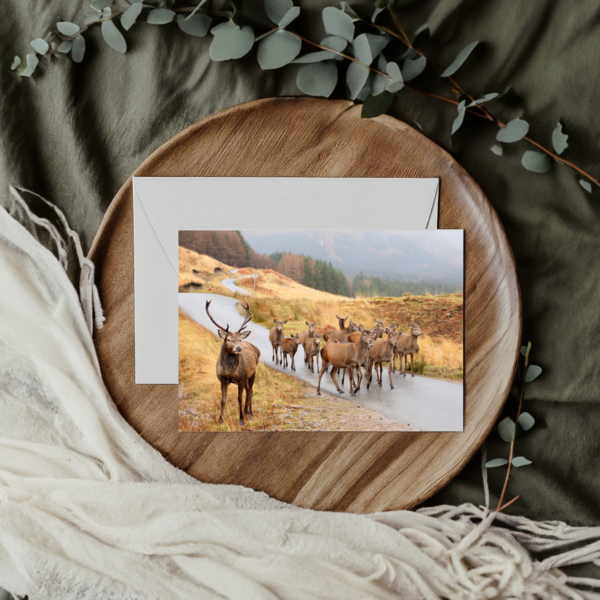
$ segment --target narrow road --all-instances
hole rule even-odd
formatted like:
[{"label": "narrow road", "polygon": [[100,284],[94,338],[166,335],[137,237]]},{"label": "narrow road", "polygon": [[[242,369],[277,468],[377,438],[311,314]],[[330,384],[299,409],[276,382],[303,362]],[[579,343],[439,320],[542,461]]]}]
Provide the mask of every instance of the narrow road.
[{"label": "narrow road", "polygon": [[[366,390],[366,380],[361,385],[361,389],[354,398],[347,392],[343,394],[344,398],[351,400],[384,414],[393,419],[424,431],[463,431],[463,384],[419,377],[392,375],[395,389],[390,389],[387,371],[384,371],[384,385],[380,388],[374,379],[370,390]],[[229,324],[231,329],[237,330],[243,321],[236,307],[237,299],[213,294],[197,293],[179,293],[179,307],[198,323],[212,332],[217,334],[217,329],[207,316],[205,308],[206,301],[212,299],[211,310],[214,319],[225,328]],[[246,328],[252,332],[247,340],[259,348],[262,361],[267,365],[278,370],[295,376],[316,387],[318,382],[318,373],[312,374],[304,364],[304,351],[300,344],[295,358],[296,372],[275,365],[272,359],[272,349],[269,339],[269,330],[251,321]],[[322,390],[334,395],[338,393],[328,373],[324,374],[321,383]]]},{"label": "narrow road", "polygon": [[[253,274],[248,275],[232,279],[225,279],[221,280],[221,284],[232,292],[237,293],[235,292],[250,295],[250,291],[244,288],[238,287],[235,283],[237,279],[241,279],[249,277],[253,277]],[[230,272],[234,273],[239,270],[235,269]]]}]

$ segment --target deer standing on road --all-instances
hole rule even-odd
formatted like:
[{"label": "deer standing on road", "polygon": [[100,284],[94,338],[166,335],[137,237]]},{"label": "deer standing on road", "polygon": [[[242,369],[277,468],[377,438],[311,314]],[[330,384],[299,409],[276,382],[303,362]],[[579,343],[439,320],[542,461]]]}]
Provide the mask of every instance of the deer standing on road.
[{"label": "deer standing on road", "polygon": [[295,355],[298,349],[300,342],[300,338],[299,333],[290,337],[284,337],[281,343],[281,348],[283,355],[283,366],[285,369],[288,365],[288,355],[292,356],[291,357],[291,370],[296,371],[295,364]]},{"label": "deer standing on road", "polygon": [[279,321],[274,318],[275,326],[270,329],[269,338],[271,345],[272,343],[273,353],[272,359],[277,365],[282,364],[282,358],[280,355],[280,350],[281,342],[284,338],[283,329],[283,325],[287,323],[287,320],[283,321]]},{"label": "deer standing on road", "polygon": [[[414,378],[414,373],[413,364],[414,354],[418,349],[418,337],[423,335],[423,334],[416,322],[412,325],[409,324],[410,334],[406,333],[402,333],[398,336],[397,347],[400,361],[399,366],[404,376],[406,376],[406,369],[408,365],[408,357],[410,354],[411,360],[411,374]],[[402,359],[403,355],[405,361],[404,368],[402,371]]]},{"label": "deer standing on road", "polygon": [[360,384],[355,388],[352,373],[353,368],[357,368],[360,379],[361,377],[359,366],[363,363],[365,356],[370,350],[373,344],[373,339],[370,332],[360,327],[361,336],[358,343],[341,343],[333,342],[329,343],[322,349],[321,353],[322,365],[320,370],[317,390],[317,394],[320,395],[320,384],[322,376],[331,364],[333,368],[330,375],[339,393],[343,393],[343,391],[339,386],[335,377],[336,372],[340,369],[344,369],[348,371],[350,386],[350,392],[353,397]]},{"label": "deer standing on road", "polygon": [[367,389],[369,389],[372,378],[372,368],[374,365],[378,385],[382,387],[382,381],[383,363],[387,361],[387,366],[390,384],[390,388],[394,389],[392,378],[392,361],[397,349],[398,334],[388,328],[385,331],[388,335],[387,339],[376,339],[370,352],[367,379]]},{"label": "deer standing on road", "polygon": [[317,370],[319,370],[319,356],[321,340],[321,333],[315,333],[314,337],[308,337],[304,346],[306,356],[309,369],[314,373],[314,361],[316,358]]},{"label": "deer standing on road", "polygon": [[315,331],[316,321],[312,324],[305,319],[305,323],[309,328],[304,330],[300,333],[300,340],[302,345],[304,349],[304,355],[305,353],[304,360],[305,364],[308,364],[308,356],[306,352],[306,342],[307,338],[314,337]]},{"label": "deer standing on road", "polygon": [[[228,387],[230,383],[238,385],[239,424],[244,426],[244,413],[251,419],[253,415],[252,408],[253,388],[260,351],[253,344],[243,341],[250,335],[251,331],[243,331],[247,324],[252,319],[249,315],[249,305],[245,305],[246,315],[244,321],[236,333],[229,330],[229,324],[225,329],[216,322],[208,311],[212,300],[207,300],[206,305],[206,312],[210,319],[217,327],[219,336],[224,341],[216,364],[216,373],[221,385],[222,396],[219,423],[223,423],[223,415],[226,404]],[[242,407],[244,390],[246,390],[246,401],[243,411]]]}]

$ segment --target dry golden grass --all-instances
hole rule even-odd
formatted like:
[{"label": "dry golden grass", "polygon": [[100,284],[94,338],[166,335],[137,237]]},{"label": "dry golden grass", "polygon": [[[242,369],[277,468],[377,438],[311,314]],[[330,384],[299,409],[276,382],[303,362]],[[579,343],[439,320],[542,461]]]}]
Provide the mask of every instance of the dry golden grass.
[{"label": "dry golden grass", "polygon": [[327,430],[364,431],[404,431],[413,429],[394,421],[375,411],[348,400],[327,395],[317,397],[313,388],[299,379],[279,372],[259,362],[254,389],[253,408],[254,418],[243,426],[239,426],[239,413],[237,398],[237,386],[230,384],[223,425],[219,425],[221,390],[216,375],[216,363],[221,347],[221,340],[193,321],[185,313],[179,311],[179,376],[180,382],[179,431],[289,431],[302,430],[323,431]]},{"label": "dry golden grass", "polygon": [[[232,293],[220,283],[222,279],[233,277],[230,273],[231,267],[206,255],[202,255],[182,247],[179,247],[178,285],[180,290],[187,284],[200,284],[202,287],[201,291],[216,293],[223,295],[232,296]],[[224,272],[215,274],[214,272],[216,268],[223,269]]]},{"label": "dry golden grass", "polygon": [[[305,321],[317,322],[317,330],[322,332],[331,328],[338,329],[337,315],[350,318],[355,322],[369,328],[374,325],[374,319],[383,319],[386,326],[391,323],[398,324],[403,331],[408,332],[408,322],[417,321],[425,334],[419,338],[419,352],[415,359],[415,371],[425,375],[453,379],[463,379],[462,296],[458,295],[411,297],[409,302],[406,298],[340,299],[334,301],[316,302],[300,299],[285,302],[277,298],[248,298],[254,321],[267,327],[273,326],[273,319],[289,321],[284,327],[285,335],[292,335],[306,329]],[[448,335],[430,335],[426,323],[433,333],[448,333]]]}]

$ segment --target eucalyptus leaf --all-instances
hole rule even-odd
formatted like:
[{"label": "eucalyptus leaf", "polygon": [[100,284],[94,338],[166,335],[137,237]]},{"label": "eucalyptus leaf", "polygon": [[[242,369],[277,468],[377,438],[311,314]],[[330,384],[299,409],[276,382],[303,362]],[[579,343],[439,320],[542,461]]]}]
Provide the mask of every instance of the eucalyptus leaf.
[{"label": "eucalyptus leaf", "polygon": [[149,12],[147,19],[147,24],[160,25],[166,24],[172,22],[176,15],[176,13],[168,9],[162,8],[156,8]]},{"label": "eucalyptus leaf", "polygon": [[349,91],[349,98],[353,100],[356,98],[364,86],[369,76],[369,70],[365,67],[355,62],[351,62],[346,73],[346,81]]},{"label": "eucalyptus leaf", "polygon": [[187,34],[198,37],[205,37],[207,34],[212,21],[211,17],[203,14],[196,14],[189,18],[185,18],[181,15],[178,15],[177,19],[177,23],[180,29]]},{"label": "eucalyptus leaf", "polygon": [[112,0],[95,0],[89,4],[94,9],[100,11],[111,4],[112,4]]},{"label": "eucalyptus leaf", "polygon": [[297,87],[304,93],[311,96],[329,97],[336,87],[338,76],[337,66],[331,62],[323,62],[303,66],[299,69],[297,77]]},{"label": "eucalyptus leaf", "polygon": [[335,35],[341,37],[346,40],[352,42],[354,38],[355,27],[352,19],[349,15],[342,11],[333,7],[326,7],[323,11],[322,16],[326,32],[331,35]]},{"label": "eucalyptus leaf", "polygon": [[506,459],[501,458],[497,458],[486,462],[485,465],[486,468],[494,468],[502,466],[508,464],[508,460]]},{"label": "eucalyptus leaf", "polygon": [[375,23],[376,19],[379,14],[385,10],[384,8],[378,8],[376,7],[372,15],[371,20],[372,23]]},{"label": "eucalyptus leaf", "polygon": [[30,42],[31,47],[40,55],[45,55],[49,49],[49,44],[44,40],[40,38],[37,38]]},{"label": "eucalyptus leaf", "polygon": [[353,49],[355,58],[359,61],[365,65],[369,66],[373,62],[373,57],[371,53],[371,48],[367,38],[367,34],[360,34],[353,42]]},{"label": "eucalyptus leaf", "polygon": [[463,64],[467,59],[476,46],[478,45],[479,41],[474,41],[466,46],[457,56],[451,64],[441,75],[441,77],[449,77],[453,75]]},{"label": "eucalyptus leaf", "polygon": [[288,12],[289,10],[293,8],[293,0],[265,0],[265,4],[264,4],[267,15],[272,22],[279,25],[281,21]]},{"label": "eucalyptus leaf", "polygon": [[500,95],[497,93],[488,93],[470,103],[467,107],[471,107],[477,105],[479,105],[494,99],[498,97]]},{"label": "eucalyptus leaf", "polygon": [[382,72],[386,72],[387,66],[387,61],[384,55],[380,54],[377,60],[377,64],[378,70]]},{"label": "eucalyptus leaf", "polygon": [[356,99],[356,101],[364,103],[367,99],[371,93],[371,80],[370,75],[364,86],[358,95]]},{"label": "eucalyptus leaf", "polygon": [[381,94],[387,87],[390,83],[389,79],[374,72],[371,85],[371,94],[374,96]]},{"label": "eucalyptus leaf", "polygon": [[579,182],[580,186],[587,192],[591,194],[592,190],[592,188],[591,184],[587,181],[583,179],[580,179]]},{"label": "eucalyptus leaf", "polygon": [[373,60],[378,57],[383,49],[387,46],[389,42],[389,38],[387,35],[373,34],[367,33],[366,36],[369,43],[371,54]]},{"label": "eucalyptus leaf", "polygon": [[302,41],[297,37],[288,31],[280,30],[260,40],[257,52],[257,59],[260,66],[263,70],[277,69],[288,64],[298,56],[301,50]]},{"label": "eucalyptus leaf", "polygon": [[429,31],[430,27],[428,22],[426,22],[417,29],[414,34],[414,38],[418,37],[418,36],[426,31]]},{"label": "eucalyptus leaf", "polygon": [[526,346],[522,346],[521,345],[520,350],[521,355],[525,357],[527,354],[527,348]]},{"label": "eucalyptus leaf", "polygon": [[300,7],[294,6],[286,13],[278,25],[282,30],[286,27],[299,16],[300,12]]},{"label": "eucalyptus leaf", "polygon": [[57,28],[59,32],[66,36],[72,37],[77,34],[80,30],[79,26],[71,22],[62,21],[64,22],[57,22]]},{"label": "eucalyptus leaf", "polygon": [[506,417],[498,424],[497,429],[499,436],[506,442],[511,442],[515,439],[516,431],[516,426],[514,421],[510,417]]},{"label": "eucalyptus leaf", "polygon": [[211,31],[214,37],[209,50],[209,54],[212,60],[217,61],[222,61],[240,58],[245,55],[252,49],[255,40],[255,36],[251,27],[245,26],[239,30],[231,20],[217,25]]},{"label": "eucalyptus leaf", "polygon": [[525,379],[525,383],[529,383],[535,380],[542,372],[542,368],[536,365],[529,365],[526,372]]},{"label": "eucalyptus leaf", "polygon": [[511,121],[503,128],[499,130],[496,136],[496,140],[505,143],[513,143],[520,140],[527,135],[529,128],[529,123],[523,119],[516,118]]},{"label": "eucalyptus leaf", "polygon": [[11,70],[13,71],[17,69],[22,63],[22,61],[20,57],[19,56],[15,56],[11,65]]},{"label": "eucalyptus leaf", "polygon": [[360,18],[355,11],[351,8],[347,2],[343,1],[340,4],[341,10],[350,16],[353,20],[357,20]]},{"label": "eucalyptus leaf", "polygon": [[536,151],[526,151],[523,155],[521,163],[527,170],[538,173],[544,173],[550,170],[551,166],[551,163],[547,155]]},{"label": "eucalyptus leaf", "polygon": [[39,59],[35,53],[29,53],[26,57],[25,65],[21,65],[22,68],[24,66],[23,70],[19,70],[20,76],[25,77],[29,77],[33,74],[37,67],[39,63]]},{"label": "eucalyptus leaf", "polygon": [[70,41],[64,41],[58,46],[57,51],[60,53],[62,53],[66,54],[70,51],[71,51],[72,46],[72,42]]},{"label": "eucalyptus leaf", "polygon": [[399,57],[399,60],[409,59],[413,60],[417,58],[419,55],[414,48],[410,47]]},{"label": "eucalyptus leaf", "polygon": [[348,42],[344,39],[340,37],[336,36],[326,36],[320,43],[321,46],[328,48],[337,52],[342,52],[347,48]]},{"label": "eucalyptus leaf", "polygon": [[396,62],[389,62],[386,66],[386,70],[387,74],[392,78],[392,82],[387,84],[387,90],[393,93],[400,91],[404,86],[400,69]]},{"label": "eucalyptus leaf", "polygon": [[532,464],[532,461],[530,461],[524,457],[520,456],[512,459],[512,466],[517,468],[519,467],[526,466]]},{"label": "eucalyptus leaf", "polygon": [[404,88],[404,84],[401,82],[389,82],[386,88],[389,92],[395,93],[398,92]]},{"label": "eucalyptus leaf", "polygon": [[557,124],[552,134],[552,143],[554,148],[559,156],[568,146],[567,139],[568,141],[568,135],[563,133],[562,130],[563,127],[561,123],[557,123]]},{"label": "eucalyptus leaf", "polygon": [[297,64],[302,64],[315,63],[327,60],[332,60],[337,56],[331,52],[327,51],[317,51],[299,57],[292,61],[292,63]]},{"label": "eucalyptus leaf", "polygon": [[457,107],[458,114],[453,123],[452,127],[451,136],[459,129],[462,124],[464,120],[465,112],[466,111],[465,100],[462,100]]},{"label": "eucalyptus leaf", "polygon": [[110,20],[101,22],[101,33],[106,43],[115,50],[120,53],[125,53],[127,49],[127,45],[123,36],[114,23]]},{"label": "eucalyptus leaf", "polygon": [[71,54],[72,60],[76,63],[81,63],[83,59],[85,52],[86,45],[85,42],[85,38],[80,33],[72,42],[72,47]]},{"label": "eucalyptus leaf", "polygon": [[422,73],[426,66],[427,62],[426,57],[420,56],[413,60],[409,59],[405,59],[402,65],[402,71],[403,81],[407,82],[412,80]]},{"label": "eucalyptus leaf", "polygon": [[143,9],[143,5],[140,1],[131,5],[121,16],[120,22],[123,28],[127,31],[131,28],[136,21]]},{"label": "eucalyptus leaf", "polygon": [[521,428],[526,431],[530,430],[535,424],[535,420],[531,414],[527,412],[523,412],[519,418],[518,423]]},{"label": "eucalyptus leaf", "polygon": [[109,7],[105,7],[102,11],[102,18],[104,19],[108,19],[111,17],[112,13],[112,9]]},{"label": "eucalyptus leaf", "polygon": [[361,113],[361,118],[373,118],[378,116],[387,112],[391,106],[393,101],[394,95],[387,91],[385,91],[375,96],[369,96],[363,105]]},{"label": "eucalyptus leaf", "polygon": [[491,147],[491,151],[498,156],[502,156],[503,154],[503,147],[499,144],[495,144]]},{"label": "eucalyptus leaf", "polygon": [[401,71],[397,63],[393,62],[389,62],[386,66],[386,70],[387,74],[391,77],[393,81],[398,82],[403,82],[402,75]]}]

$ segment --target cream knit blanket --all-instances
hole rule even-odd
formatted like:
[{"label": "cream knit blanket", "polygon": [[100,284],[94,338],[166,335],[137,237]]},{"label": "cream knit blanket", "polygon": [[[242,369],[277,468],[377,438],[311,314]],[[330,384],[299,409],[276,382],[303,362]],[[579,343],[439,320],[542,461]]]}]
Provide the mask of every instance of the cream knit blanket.
[{"label": "cream knit blanket", "polygon": [[[586,581],[569,580],[558,568],[566,564],[598,560],[600,553],[599,529],[572,528],[560,523],[537,523],[495,514],[471,505],[364,515],[326,513],[296,508],[249,489],[236,486],[202,484],[175,468],[141,439],[121,417],[104,388],[90,332],[78,296],[59,261],[5,211],[0,208],[0,586],[32,600],[81,599],[196,599],[224,598],[246,600],[449,598],[453,600],[489,598],[593,598]],[[555,549],[553,557],[540,561],[531,558],[530,552]],[[83,296],[91,302],[93,291],[88,277]]]}]

